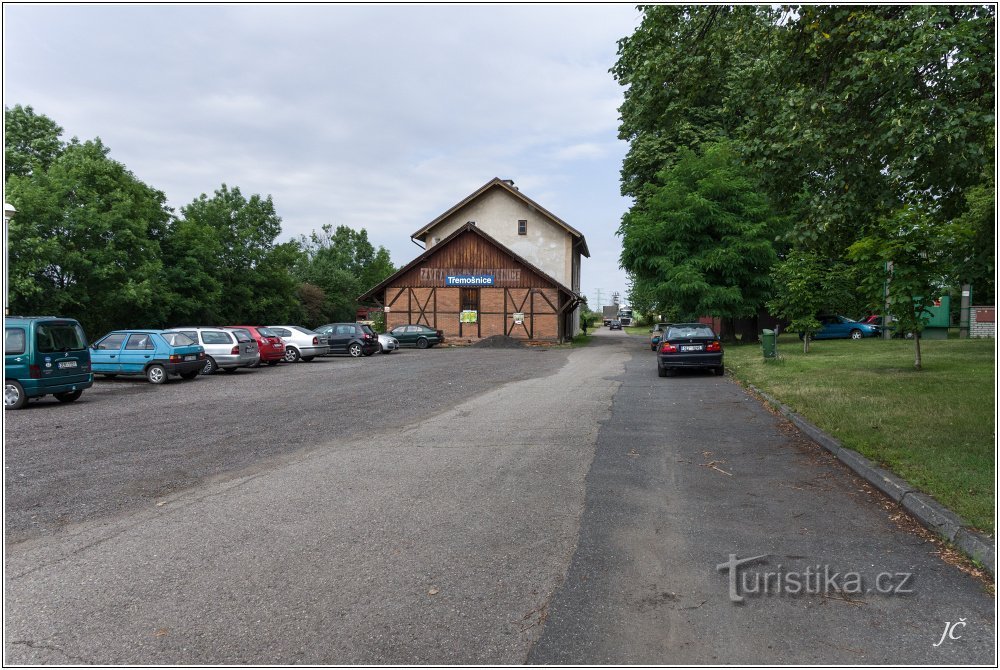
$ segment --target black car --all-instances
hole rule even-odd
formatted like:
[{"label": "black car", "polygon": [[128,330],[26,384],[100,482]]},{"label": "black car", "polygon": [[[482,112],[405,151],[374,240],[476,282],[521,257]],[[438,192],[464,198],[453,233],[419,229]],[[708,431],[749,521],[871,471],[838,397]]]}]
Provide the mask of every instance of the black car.
[{"label": "black car", "polygon": [[687,323],[685,324],[673,324],[666,329],[661,338],[657,351],[658,373],[660,377],[671,376],[677,368],[703,368],[712,370],[717,376],[724,373],[722,345],[716,333],[707,325],[699,323]]},{"label": "black car", "polygon": [[620,320],[612,320],[609,325],[609,329],[612,330],[622,330],[622,324]]},{"label": "black car", "polygon": [[315,332],[327,335],[329,346],[329,354],[348,354],[353,357],[370,356],[379,350],[378,338],[374,331],[366,324],[354,323],[332,323],[315,328]]}]

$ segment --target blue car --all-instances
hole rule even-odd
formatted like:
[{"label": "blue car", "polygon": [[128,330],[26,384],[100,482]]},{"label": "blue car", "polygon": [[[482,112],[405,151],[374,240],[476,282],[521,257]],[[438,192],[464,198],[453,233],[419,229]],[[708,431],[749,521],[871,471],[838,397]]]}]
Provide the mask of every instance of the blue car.
[{"label": "blue car", "polygon": [[877,335],[879,329],[874,326],[853,320],[843,316],[822,316],[818,318],[822,325],[821,329],[812,335],[811,339],[817,340],[822,339],[860,339]]},{"label": "blue car", "polygon": [[106,335],[91,346],[91,364],[94,373],[102,374],[107,378],[113,378],[119,375],[143,375],[150,383],[161,384],[167,381],[168,376],[174,374],[188,380],[193,379],[200,373],[206,362],[205,349],[180,332],[165,330],[117,330]]}]

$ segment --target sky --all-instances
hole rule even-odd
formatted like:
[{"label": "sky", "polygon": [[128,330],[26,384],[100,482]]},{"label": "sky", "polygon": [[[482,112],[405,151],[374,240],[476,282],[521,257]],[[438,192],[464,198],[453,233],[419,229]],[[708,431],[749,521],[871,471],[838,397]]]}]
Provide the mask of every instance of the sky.
[{"label": "sky", "polygon": [[225,184],[250,194],[271,195],[283,225],[282,242],[328,224],[366,230],[373,244],[386,247],[398,267],[421,253],[409,236],[494,177],[513,179],[522,192],[586,235],[591,255],[582,266],[582,290],[592,308],[609,303],[612,291],[626,295],[626,275],[618,266],[621,243],[615,232],[631,201],[621,196],[619,174],[627,144],[616,137],[623,90],[609,72],[616,59],[617,40],[632,33],[641,19],[633,4],[518,5],[3,5],[3,97],[6,108],[19,103],[51,118],[64,129],[64,139],[100,137],[115,158],[147,184],[164,192],[175,210]]}]

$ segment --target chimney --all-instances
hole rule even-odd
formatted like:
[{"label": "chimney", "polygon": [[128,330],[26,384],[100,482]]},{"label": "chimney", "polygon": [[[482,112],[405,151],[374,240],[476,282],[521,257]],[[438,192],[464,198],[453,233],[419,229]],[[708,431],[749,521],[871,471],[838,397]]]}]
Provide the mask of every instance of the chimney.
[{"label": "chimney", "polygon": [[515,191],[519,190],[515,185],[514,180],[510,179],[501,180]]}]

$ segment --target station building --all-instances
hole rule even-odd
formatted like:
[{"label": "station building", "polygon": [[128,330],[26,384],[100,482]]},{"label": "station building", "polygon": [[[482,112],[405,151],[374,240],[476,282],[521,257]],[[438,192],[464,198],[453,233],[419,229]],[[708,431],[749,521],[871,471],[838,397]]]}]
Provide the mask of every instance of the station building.
[{"label": "station building", "polygon": [[426,250],[393,275],[359,297],[359,302],[373,304],[385,311],[387,330],[403,324],[420,324],[444,331],[446,339],[470,341],[501,334],[524,340],[562,342],[579,331],[581,258],[590,256],[584,235],[520,192],[512,181],[495,178],[410,236]]}]

